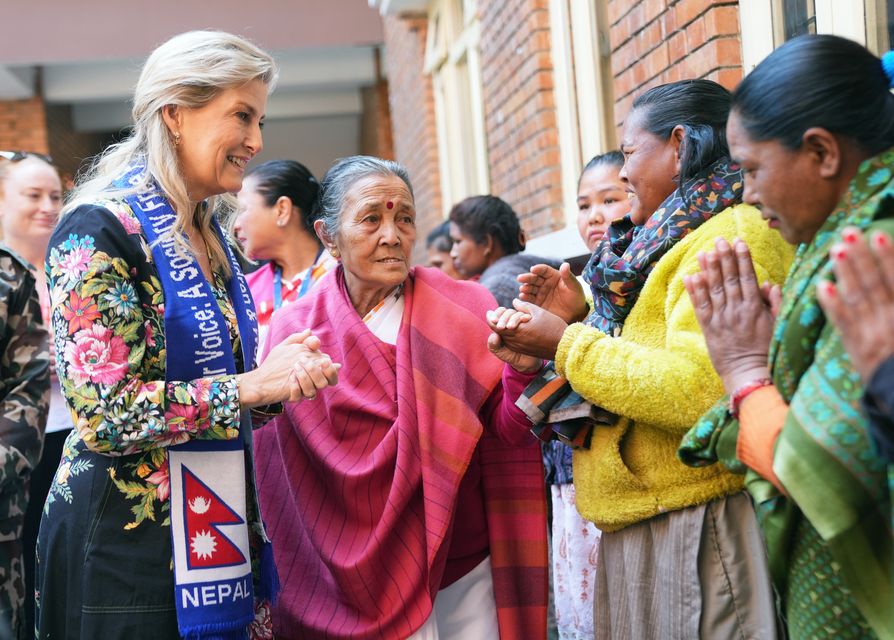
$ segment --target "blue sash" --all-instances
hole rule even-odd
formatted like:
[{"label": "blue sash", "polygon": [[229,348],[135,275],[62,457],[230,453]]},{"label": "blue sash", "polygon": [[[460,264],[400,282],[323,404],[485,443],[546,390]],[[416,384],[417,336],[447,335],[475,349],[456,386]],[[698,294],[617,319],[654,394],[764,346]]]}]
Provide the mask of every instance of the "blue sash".
[{"label": "blue sash", "polygon": [[[254,618],[254,599],[248,529],[245,455],[251,451],[251,422],[248,410],[241,413],[241,437],[230,440],[194,440],[168,449],[171,490],[171,527],[175,581],[175,600],[180,635],[190,638],[247,638],[247,627]],[[237,373],[226,320],[197,261],[190,255],[177,255],[171,231],[177,215],[162,193],[157,189],[124,197],[143,227],[163,287],[167,381],[186,381]],[[227,251],[233,276],[227,282],[227,291],[237,316],[246,371],[254,366],[258,337],[257,321],[247,283],[215,220],[213,226]],[[126,189],[140,182],[144,169],[132,169],[114,184]],[[275,573],[265,535],[261,573]],[[263,586],[278,583],[274,575],[262,576],[262,591],[276,591]],[[276,593],[265,593],[261,596],[272,599]]]}]

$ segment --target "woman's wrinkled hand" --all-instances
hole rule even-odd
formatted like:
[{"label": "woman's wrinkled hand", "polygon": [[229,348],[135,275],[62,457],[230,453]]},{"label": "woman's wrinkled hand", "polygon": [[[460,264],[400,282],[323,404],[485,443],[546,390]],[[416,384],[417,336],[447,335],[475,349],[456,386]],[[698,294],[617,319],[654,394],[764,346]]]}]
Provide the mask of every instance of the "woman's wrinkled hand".
[{"label": "woman's wrinkled hand", "polygon": [[493,333],[488,338],[487,345],[491,353],[520,373],[534,373],[540,370],[543,365],[543,361],[535,357],[522,354],[511,350],[504,344],[500,335]]},{"label": "woman's wrinkled hand", "polygon": [[825,281],[817,285],[818,300],[829,319],[840,332],[842,342],[862,380],[867,384],[881,363],[894,356],[894,249],[890,236],[881,232],[872,233],[869,244],[857,228],[847,227],[842,234],[844,242],[836,244],[831,248],[832,263],[837,283]]},{"label": "woman's wrinkled hand", "polygon": [[487,313],[487,321],[491,329],[500,339],[502,346],[516,353],[547,360],[554,359],[558,345],[568,325],[562,318],[536,305],[519,300],[513,302],[514,309],[499,308]]},{"label": "woman's wrinkled hand", "polygon": [[517,279],[520,283],[520,299],[524,301],[538,306],[558,316],[568,324],[583,320],[589,314],[589,307],[581,284],[573,274],[568,263],[563,263],[558,270],[544,264],[533,266],[528,273],[519,275]]},{"label": "woman's wrinkled hand", "polygon": [[272,349],[259,367],[252,371],[238,376],[241,403],[245,408],[288,401],[295,402],[314,399],[321,390],[337,384],[340,365],[332,362],[331,358],[320,350],[321,345],[319,339],[312,335],[309,329],[291,335]]},{"label": "woman's wrinkled hand", "polygon": [[768,354],[775,319],[773,305],[778,313],[779,293],[770,286],[759,287],[748,247],[742,240],[736,239],[731,246],[725,239],[719,238],[715,244],[716,251],[699,254],[700,273],[684,277],[683,281],[692,301],[696,317],[703,332],[711,360],[728,393],[733,393],[747,383],[769,377]]}]

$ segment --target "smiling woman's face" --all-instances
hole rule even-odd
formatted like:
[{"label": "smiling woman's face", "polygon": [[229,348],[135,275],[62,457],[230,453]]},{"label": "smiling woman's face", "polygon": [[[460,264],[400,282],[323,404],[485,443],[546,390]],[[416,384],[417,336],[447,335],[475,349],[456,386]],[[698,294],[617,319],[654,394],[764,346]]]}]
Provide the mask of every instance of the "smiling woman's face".
[{"label": "smiling woman's face", "polygon": [[340,216],[340,228],[333,243],[340,254],[345,273],[346,283],[353,297],[362,290],[378,290],[392,288],[402,283],[408,275],[412,250],[416,239],[415,208],[411,193],[402,179],[396,176],[375,175],[358,180],[350,189]]},{"label": "smiling woman's face", "polygon": [[674,137],[664,140],[646,130],[642,112],[635,110],[625,119],[621,149],[625,158],[625,162],[619,174],[630,197],[630,217],[635,224],[642,225],[676,189],[675,177],[679,171],[677,154],[678,148]]},{"label": "smiling woman's face", "polygon": [[44,161],[30,157],[11,164],[0,191],[0,225],[7,242],[18,246],[22,244],[37,243],[45,247],[56,225],[62,205],[62,188],[59,176],[55,169]]}]

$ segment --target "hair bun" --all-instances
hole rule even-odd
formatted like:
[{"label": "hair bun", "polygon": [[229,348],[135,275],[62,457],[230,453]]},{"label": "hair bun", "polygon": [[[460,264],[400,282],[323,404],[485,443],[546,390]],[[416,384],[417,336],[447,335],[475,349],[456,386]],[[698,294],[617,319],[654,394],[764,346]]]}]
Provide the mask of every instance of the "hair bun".
[{"label": "hair bun", "polygon": [[887,77],[890,88],[894,88],[894,51],[889,51],[883,55],[881,59],[881,63],[884,71]]}]

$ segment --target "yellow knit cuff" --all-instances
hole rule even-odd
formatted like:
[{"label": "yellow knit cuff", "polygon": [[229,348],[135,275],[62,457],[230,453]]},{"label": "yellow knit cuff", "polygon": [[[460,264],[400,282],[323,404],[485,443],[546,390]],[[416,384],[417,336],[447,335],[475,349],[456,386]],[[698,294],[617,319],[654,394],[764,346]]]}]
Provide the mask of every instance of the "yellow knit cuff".
[{"label": "yellow knit cuff", "polygon": [[586,329],[586,325],[579,323],[574,323],[567,327],[558,345],[555,360],[556,370],[559,375],[566,377],[565,372],[566,364],[573,344],[582,331]]}]

